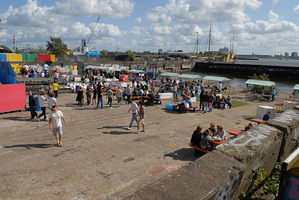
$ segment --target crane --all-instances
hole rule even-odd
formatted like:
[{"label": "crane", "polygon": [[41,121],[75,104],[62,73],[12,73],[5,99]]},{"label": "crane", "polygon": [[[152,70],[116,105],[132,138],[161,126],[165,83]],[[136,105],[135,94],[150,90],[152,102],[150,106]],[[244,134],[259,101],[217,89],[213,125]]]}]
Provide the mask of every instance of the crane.
[{"label": "crane", "polygon": [[100,19],[100,15],[99,15],[96,21],[96,24],[95,25],[91,31],[91,33],[87,39],[88,40],[83,39],[81,42],[81,50],[83,54],[88,51],[88,45],[95,31],[97,25]]}]

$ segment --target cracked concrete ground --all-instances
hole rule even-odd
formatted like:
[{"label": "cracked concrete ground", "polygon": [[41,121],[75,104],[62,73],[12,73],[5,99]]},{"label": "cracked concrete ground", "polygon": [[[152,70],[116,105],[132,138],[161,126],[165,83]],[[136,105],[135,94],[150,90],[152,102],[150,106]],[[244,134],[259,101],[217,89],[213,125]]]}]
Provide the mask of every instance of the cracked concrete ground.
[{"label": "cracked concrete ground", "polygon": [[[121,199],[170,173],[195,160],[192,149],[187,145],[194,130],[198,124],[207,129],[210,122],[221,125],[226,129],[243,129],[249,122],[241,117],[256,114],[257,105],[273,105],[278,102],[251,102],[246,106],[222,110],[214,109],[213,112],[204,114],[198,111],[182,114],[165,110],[165,103],[174,102],[170,99],[164,101],[162,105],[146,107],[146,133],[135,134],[136,128],[136,122],[131,130],[127,130],[132,114],[128,113],[129,105],[123,104],[118,108],[115,101],[112,109],[95,110],[95,106],[90,105],[77,108],[75,101],[75,94],[65,93],[59,95],[58,103],[68,123],[69,127],[63,127],[63,147],[54,146],[55,140],[48,126],[48,121],[29,121],[30,112],[16,112],[0,115],[0,199],[68,199],[72,200],[83,199]],[[232,97],[242,97],[243,93],[237,92]],[[281,94],[277,101],[286,98]]]}]

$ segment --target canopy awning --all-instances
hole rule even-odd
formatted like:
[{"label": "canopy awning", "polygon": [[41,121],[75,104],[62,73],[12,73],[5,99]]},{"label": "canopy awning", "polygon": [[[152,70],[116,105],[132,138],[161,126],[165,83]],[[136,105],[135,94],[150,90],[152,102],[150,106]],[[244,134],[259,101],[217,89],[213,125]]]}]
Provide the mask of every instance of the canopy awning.
[{"label": "canopy awning", "polygon": [[201,76],[193,74],[182,74],[178,76],[180,77],[178,78],[185,79],[201,79]]},{"label": "canopy awning", "polygon": [[213,76],[206,76],[202,79],[205,80],[216,81],[220,81],[218,82],[227,81],[231,80],[225,77]]},{"label": "canopy awning", "polygon": [[177,77],[180,75],[177,73],[163,72],[165,73],[160,74],[160,76],[173,77]]},{"label": "canopy awning", "polygon": [[299,84],[296,84],[293,88],[293,90],[299,90]]},{"label": "canopy awning", "polygon": [[86,69],[96,69],[108,71],[121,71],[121,69],[119,68],[113,67],[99,66],[94,66],[90,65],[85,68]]},{"label": "canopy awning", "polygon": [[269,81],[256,80],[252,79],[248,79],[245,83],[249,85],[265,86],[272,87],[270,86],[274,86],[276,85],[275,82]]},{"label": "canopy awning", "polygon": [[142,70],[138,70],[132,69],[134,70],[129,70],[130,73],[144,73],[142,74],[146,73],[146,72]]}]

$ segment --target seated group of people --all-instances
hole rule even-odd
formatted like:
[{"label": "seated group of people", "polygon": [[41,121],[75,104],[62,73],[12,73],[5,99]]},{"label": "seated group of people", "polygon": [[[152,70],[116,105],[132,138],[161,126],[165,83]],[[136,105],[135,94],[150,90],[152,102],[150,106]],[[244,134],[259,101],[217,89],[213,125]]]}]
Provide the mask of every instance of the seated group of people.
[{"label": "seated group of people", "polygon": [[193,108],[193,105],[191,101],[191,98],[187,96],[183,96],[183,98],[180,104],[179,105],[179,111],[182,112],[187,108]]},{"label": "seated group of people", "polygon": [[[227,139],[226,135],[226,131],[222,128],[224,127],[218,125],[216,130],[214,123],[211,123],[209,128],[207,129],[202,133],[202,127],[200,126],[198,126],[196,130],[193,133],[190,143],[193,146],[195,146],[205,150],[212,150],[216,147],[213,144],[214,140],[217,141],[225,140]],[[196,148],[194,153],[196,156],[199,152]]]},{"label": "seated group of people", "polygon": [[228,109],[229,108],[231,108],[232,104],[232,100],[230,96],[228,94],[228,96],[226,99],[224,96],[220,97],[219,95],[216,95],[211,97],[212,106],[215,108],[224,109],[227,104]]}]

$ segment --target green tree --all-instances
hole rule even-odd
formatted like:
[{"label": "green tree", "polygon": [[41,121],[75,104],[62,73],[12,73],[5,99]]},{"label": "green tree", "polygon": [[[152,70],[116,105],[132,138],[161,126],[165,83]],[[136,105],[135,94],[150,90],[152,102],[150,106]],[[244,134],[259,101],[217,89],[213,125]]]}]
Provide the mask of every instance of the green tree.
[{"label": "green tree", "polygon": [[129,56],[127,58],[128,61],[136,61],[135,55],[134,52],[133,52],[130,50],[129,50],[125,52],[125,55]]},{"label": "green tree", "polygon": [[260,75],[254,74],[253,76],[249,76],[250,79],[258,80],[269,81],[270,79],[269,80],[269,75],[264,73]]},{"label": "green tree", "polygon": [[99,53],[102,55],[107,56],[108,52],[107,50],[103,50]]},{"label": "green tree", "polygon": [[47,41],[47,51],[51,51],[51,53],[55,54],[64,55],[68,54],[69,50],[67,44],[64,43],[61,39],[62,38],[58,38],[52,37],[50,35],[50,41]]}]

